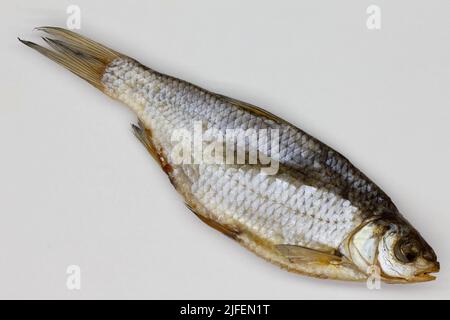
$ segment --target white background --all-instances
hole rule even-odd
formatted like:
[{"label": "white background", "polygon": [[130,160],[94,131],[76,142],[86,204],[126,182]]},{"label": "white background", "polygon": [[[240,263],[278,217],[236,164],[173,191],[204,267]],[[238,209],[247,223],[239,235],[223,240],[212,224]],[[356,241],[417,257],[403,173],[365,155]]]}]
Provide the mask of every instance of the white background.
[{"label": "white background", "polygon": [[[260,1],[181,1],[30,1],[5,1],[1,8],[0,115],[0,298],[265,298],[269,299],[350,298],[450,298],[449,259],[449,222],[450,46],[450,3],[446,1]],[[364,284],[318,280],[288,273],[262,260],[201,222],[186,208],[163,173],[132,134],[129,126],[136,117],[127,109],[16,40],[17,35],[38,42],[38,34],[31,28],[42,25],[66,26],[68,4],[77,4],[81,9],[81,33],[124,53],[158,70],[184,79],[214,91],[256,104],[287,119],[346,155],[388,193],[402,212],[420,231],[437,252],[442,269],[436,282],[411,285],[383,285],[380,290],[369,291]],[[81,291],[69,291],[66,287],[66,267],[74,263],[82,270]],[[382,11],[382,28],[378,31],[368,30],[366,8],[371,4],[379,5]]]}]

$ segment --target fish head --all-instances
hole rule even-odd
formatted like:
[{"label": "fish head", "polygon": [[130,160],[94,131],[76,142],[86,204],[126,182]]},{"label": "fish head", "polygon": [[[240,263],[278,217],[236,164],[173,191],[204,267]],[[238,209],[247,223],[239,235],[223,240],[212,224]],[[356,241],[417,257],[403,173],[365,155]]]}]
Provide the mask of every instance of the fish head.
[{"label": "fish head", "polygon": [[439,271],[439,264],[435,252],[414,228],[407,224],[401,221],[397,222],[388,222],[386,230],[378,246],[378,262],[382,271],[387,277],[394,278],[401,278],[411,282],[415,282],[428,281],[436,278],[430,273]]},{"label": "fish head", "polygon": [[348,251],[350,259],[366,274],[374,266],[378,267],[383,280],[387,282],[422,282],[436,279],[431,273],[439,271],[439,264],[435,252],[414,228],[407,222],[400,218],[387,220],[381,219],[370,221],[364,225],[353,234],[348,244]]}]

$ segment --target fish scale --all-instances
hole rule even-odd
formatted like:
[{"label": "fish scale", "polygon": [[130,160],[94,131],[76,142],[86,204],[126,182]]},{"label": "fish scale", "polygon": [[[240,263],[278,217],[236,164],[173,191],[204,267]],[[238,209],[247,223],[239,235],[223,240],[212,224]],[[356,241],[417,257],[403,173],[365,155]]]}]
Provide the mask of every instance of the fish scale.
[{"label": "fish scale", "polygon": [[[322,191],[300,185],[287,177],[274,177],[261,175],[257,169],[241,167],[238,171],[234,168],[226,170],[224,165],[214,170],[214,164],[205,168],[201,164],[197,180],[192,181],[193,185],[192,189],[193,193],[210,211],[219,216],[246,222],[250,228],[260,230],[269,227],[272,233],[285,236],[281,241],[291,244],[304,244],[317,241],[322,245],[335,247],[340,244],[355,225],[345,223],[346,228],[332,232],[328,232],[331,228],[332,222],[323,218],[319,211],[323,209],[321,200],[326,194]],[[279,223],[267,226],[266,222],[270,216],[270,211],[261,210],[255,204],[256,199],[260,202],[278,204],[284,209],[284,213],[281,217]],[[282,193],[288,186],[300,191],[292,193],[299,195],[301,202],[297,202],[291,207],[279,198]],[[351,215],[353,209],[346,206],[345,200],[337,201],[330,213],[336,215]],[[237,188],[237,192],[244,201],[243,206],[245,210],[238,216],[234,216],[235,193],[229,192],[233,188]],[[267,180],[268,188],[264,190],[254,188],[252,181],[256,178]],[[199,186],[206,187],[212,193],[205,197]],[[317,228],[312,232],[304,235],[303,231],[309,229],[313,225]],[[270,240],[267,233],[259,235]],[[309,213],[307,217],[302,212]],[[280,241],[278,236],[274,241]],[[248,177],[249,172],[252,176]]]}]

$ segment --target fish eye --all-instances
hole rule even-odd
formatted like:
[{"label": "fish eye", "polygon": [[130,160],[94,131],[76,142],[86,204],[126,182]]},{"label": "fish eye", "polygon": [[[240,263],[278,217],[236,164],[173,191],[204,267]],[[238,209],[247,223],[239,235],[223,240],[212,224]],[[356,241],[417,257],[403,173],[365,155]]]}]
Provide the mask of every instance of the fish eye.
[{"label": "fish eye", "polygon": [[415,261],[420,254],[421,252],[420,244],[416,241],[412,239],[399,240],[394,250],[395,255],[398,260],[404,263],[410,263]]}]

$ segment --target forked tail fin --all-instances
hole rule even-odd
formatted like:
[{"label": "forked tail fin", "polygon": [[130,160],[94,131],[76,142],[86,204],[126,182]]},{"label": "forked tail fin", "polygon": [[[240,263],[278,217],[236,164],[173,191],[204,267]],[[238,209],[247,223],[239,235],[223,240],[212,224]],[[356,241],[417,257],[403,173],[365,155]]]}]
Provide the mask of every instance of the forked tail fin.
[{"label": "forked tail fin", "polygon": [[44,41],[54,50],[49,49],[32,42],[23,40],[19,38],[19,41],[32,48],[56,62],[60,64],[75,74],[84,79],[94,86],[103,91],[104,87],[101,81],[103,75],[106,67],[116,58],[123,58],[125,56],[96,42],[91,40],[76,33],[59,27],[40,27],[36,30],[42,31],[55,38],[54,39],[43,37]]}]

